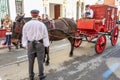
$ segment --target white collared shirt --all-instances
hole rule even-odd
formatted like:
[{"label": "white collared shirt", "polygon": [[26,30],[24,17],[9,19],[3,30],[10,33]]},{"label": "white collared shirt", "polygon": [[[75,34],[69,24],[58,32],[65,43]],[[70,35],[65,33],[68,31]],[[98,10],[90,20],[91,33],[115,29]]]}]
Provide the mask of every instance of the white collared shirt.
[{"label": "white collared shirt", "polygon": [[94,14],[92,9],[88,10],[86,10],[86,12],[90,12],[90,15],[86,15],[88,16],[86,17],[93,18],[93,14]]},{"label": "white collared shirt", "polygon": [[28,41],[39,40],[43,39],[43,43],[45,47],[48,47],[50,45],[49,41],[48,32],[46,26],[41,22],[36,19],[33,19],[28,22],[23,26],[22,35],[22,44],[24,48],[25,46],[26,48],[27,44]]}]

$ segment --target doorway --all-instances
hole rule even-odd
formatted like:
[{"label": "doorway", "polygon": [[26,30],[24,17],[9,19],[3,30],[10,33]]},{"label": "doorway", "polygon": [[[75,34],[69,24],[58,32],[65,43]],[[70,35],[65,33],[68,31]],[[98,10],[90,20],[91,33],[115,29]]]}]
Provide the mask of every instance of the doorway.
[{"label": "doorway", "polygon": [[50,12],[50,17],[54,19],[58,19],[61,15],[61,5],[59,4],[54,4],[50,3],[50,10],[49,8]]}]

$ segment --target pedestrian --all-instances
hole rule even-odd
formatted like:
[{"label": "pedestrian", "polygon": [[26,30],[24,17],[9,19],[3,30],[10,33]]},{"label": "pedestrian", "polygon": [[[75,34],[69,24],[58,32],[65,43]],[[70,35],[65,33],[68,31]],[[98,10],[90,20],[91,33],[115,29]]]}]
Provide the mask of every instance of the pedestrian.
[{"label": "pedestrian", "polygon": [[23,47],[26,47],[27,49],[28,56],[29,66],[29,76],[30,80],[34,80],[34,75],[35,75],[33,70],[34,66],[34,61],[36,56],[37,57],[39,72],[39,76],[38,74],[39,80],[43,80],[46,76],[44,74],[44,69],[43,64],[45,52],[45,47],[48,47],[50,45],[49,41],[48,32],[46,27],[43,23],[38,20],[39,12],[38,10],[32,10],[31,13],[32,19],[26,23],[25,24],[22,31],[22,43]]},{"label": "pedestrian", "polygon": [[2,44],[5,45],[7,44],[9,51],[11,51],[11,42],[12,30],[12,22],[7,14],[4,19],[3,26],[4,29],[6,29],[6,39],[4,43]]}]

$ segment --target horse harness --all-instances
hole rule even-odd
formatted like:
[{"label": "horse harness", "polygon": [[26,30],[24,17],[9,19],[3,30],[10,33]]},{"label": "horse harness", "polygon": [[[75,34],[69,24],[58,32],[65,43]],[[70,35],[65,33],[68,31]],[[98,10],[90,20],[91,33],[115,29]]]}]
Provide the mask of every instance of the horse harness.
[{"label": "horse harness", "polygon": [[[49,36],[54,37],[59,39],[63,39],[64,37],[54,35],[52,32],[54,31],[52,30],[56,30],[61,32],[65,34],[69,37],[71,37],[70,34],[68,34],[72,32],[72,26],[63,18],[58,19],[65,23],[66,27],[67,25],[69,29],[70,26],[70,30],[69,33],[64,32],[65,31],[63,31],[59,29],[55,29],[55,27],[54,27],[50,27],[54,29],[48,30],[50,32],[49,35]],[[55,26],[55,23],[51,23],[49,24],[53,26],[54,25]]]},{"label": "horse harness", "polygon": [[[73,31],[72,30],[72,26],[63,18],[58,19],[65,23],[65,24],[69,29],[70,27],[70,31],[69,32]],[[49,20],[50,24],[50,25],[53,30],[56,29],[54,20]]]},{"label": "horse harness", "polygon": [[57,28],[55,26],[55,24],[54,20],[49,20],[51,28],[53,29]]},{"label": "horse harness", "polygon": [[[17,39],[19,39],[21,35],[23,34],[21,33],[22,31],[23,26],[25,24],[25,20],[23,19],[22,21],[19,22],[19,21],[17,21],[18,25],[17,27],[15,27],[14,31],[17,34],[15,35]],[[18,40],[17,41],[13,39],[13,42],[17,42]],[[16,23],[16,22],[15,23]],[[16,25],[16,24],[15,24]]]},{"label": "horse harness", "polygon": [[71,33],[72,31],[72,26],[63,18],[58,19],[65,23],[67,27],[68,27],[70,31],[67,32]]},{"label": "horse harness", "polygon": [[20,22],[18,22],[18,26],[16,27],[15,28],[15,32],[17,33],[21,33],[23,25],[25,24],[25,21],[24,20]]}]

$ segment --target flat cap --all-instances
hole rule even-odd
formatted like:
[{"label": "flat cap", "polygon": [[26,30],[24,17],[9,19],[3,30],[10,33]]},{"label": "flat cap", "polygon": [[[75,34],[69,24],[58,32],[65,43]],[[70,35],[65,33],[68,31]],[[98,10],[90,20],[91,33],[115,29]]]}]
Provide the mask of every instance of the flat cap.
[{"label": "flat cap", "polygon": [[33,17],[37,17],[39,14],[39,10],[33,9],[35,10],[31,10],[31,16]]},{"label": "flat cap", "polygon": [[34,10],[36,9],[32,10],[31,9],[31,14],[39,14],[39,10]]}]

